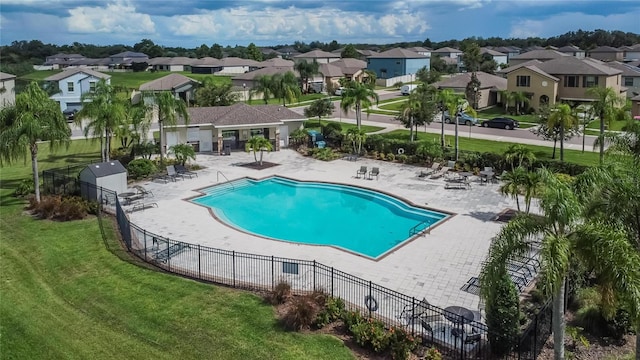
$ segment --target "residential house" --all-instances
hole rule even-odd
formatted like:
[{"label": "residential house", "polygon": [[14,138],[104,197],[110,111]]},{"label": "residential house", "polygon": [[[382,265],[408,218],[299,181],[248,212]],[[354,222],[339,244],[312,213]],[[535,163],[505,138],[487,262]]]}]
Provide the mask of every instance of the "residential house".
[{"label": "residential house", "polygon": [[[266,75],[271,76],[278,74],[284,74],[289,71],[294,72],[297,77],[297,72],[294,71],[293,65],[289,65],[285,66],[273,66],[265,67],[232,77],[232,84],[235,89],[251,90],[254,88],[259,77]],[[249,100],[246,98],[242,100]],[[246,93],[245,96],[249,96]]]},{"label": "residential house", "polygon": [[[477,90],[478,95],[476,103],[474,105],[472,98],[472,105],[479,109],[494,105],[501,101],[499,98],[499,92],[507,89],[507,79],[502,77],[479,71],[475,73],[480,83],[480,85]],[[437,89],[450,89],[457,93],[465,94],[467,85],[471,80],[471,73],[467,72],[453,76],[450,78],[444,79],[433,84]]]},{"label": "residential house", "polygon": [[639,61],[640,59],[640,44],[634,44],[636,45],[627,46],[623,46],[619,48],[619,49],[623,51],[623,61],[628,62],[635,61]]},{"label": "residential house", "polygon": [[406,49],[417,53],[421,55],[424,55],[430,57],[431,55],[432,49],[421,47],[411,47]]},{"label": "residential house", "polygon": [[15,104],[15,83],[16,75],[0,72],[0,108],[2,108],[10,105]]},{"label": "residential house", "polygon": [[195,91],[200,82],[181,74],[173,73],[140,85],[139,90],[142,92],[163,92],[167,91],[172,93],[174,97],[182,99],[186,104],[190,104],[195,98]]},{"label": "residential house", "polygon": [[151,70],[154,71],[169,71],[176,72],[191,71],[191,65],[199,59],[184,57],[157,57],[155,58],[149,59],[148,63]]},{"label": "residential house", "polygon": [[260,51],[264,57],[269,58],[282,58],[282,54],[272,48],[262,47],[261,46]]},{"label": "residential house", "polygon": [[110,62],[110,67],[117,69],[129,69],[134,64],[132,63],[148,62],[149,58],[146,54],[138,52],[129,51],[125,51],[114,55],[109,56]]},{"label": "residential house", "polygon": [[206,57],[195,60],[191,65],[191,73],[198,74],[213,74],[221,71],[223,64],[221,60],[216,58],[210,57]]},{"label": "residential house", "polygon": [[623,51],[619,49],[609,46],[600,46],[588,51],[587,56],[594,59],[605,61],[623,61]]},{"label": "residential house", "polygon": [[555,50],[549,49],[539,49],[537,50],[532,50],[512,57],[509,61],[509,66],[512,66],[524,63],[531,60],[538,60],[543,62],[563,57],[571,56],[569,55]]},{"label": "residential house", "polygon": [[508,55],[495,50],[488,48],[484,47],[480,49],[480,53],[483,57],[491,59],[495,61],[499,67],[504,64],[508,64]]},{"label": "residential house", "polygon": [[640,120],[640,95],[634,96],[636,97],[631,98],[632,108],[631,107],[631,112],[633,119],[638,120]]},{"label": "residential house", "polygon": [[43,79],[59,89],[59,92],[50,97],[59,103],[62,111],[69,110],[79,110],[83,107],[81,98],[83,94],[93,90],[98,82],[103,78],[109,85],[111,76],[106,74],[82,67],[68,68],[62,72],[55,74]]},{"label": "residential house", "polygon": [[627,88],[627,97],[631,98],[636,96],[640,94],[640,67],[616,61],[606,62],[606,65],[619,70],[622,71],[622,86]]},{"label": "residential house", "polygon": [[189,123],[185,123],[184,119],[179,118],[176,126],[165,127],[165,143],[168,148],[174,145],[186,143],[191,144],[199,152],[211,152],[222,153],[227,146],[230,150],[240,150],[244,151],[246,142],[252,137],[261,136],[271,141],[275,151],[279,151],[282,146],[288,146],[289,134],[297,129],[301,128],[306,117],[280,105],[256,105],[250,106],[242,102],[227,106],[205,107],[188,107]]},{"label": "residential house", "polygon": [[110,69],[110,58],[83,58],[79,59],[73,60],[69,62],[67,68],[82,67],[97,71],[105,71]]},{"label": "residential house", "polygon": [[586,57],[586,52],[578,47],[574,45],[567,45],[557,49],[558,52],[564,53],[581,59]]},{"label": "residential house", "polygon": [[491,49],[507,55],[507,62],[508,64],[511,59],[511,58],[520,54],[521,53],[521,49],[517,47],[513,46],[505,46],[501,47],[492,47]]},{"label": "residential house", "polygon": [[514,92],[524,92],[529,98],[531,108],[538,109],[543,102],[552,105],[559,101],[590,102],[594,98],[586,93],[590,87],[610,87],[621,96],[626,96],[626,90],[621,83],[621,77],[622,71],[615,69],[600,61],[588,58],[581,59],[571,56],[564,56],[559,58],[543,62],[516,65],[504,70],[507,74],[507,90]]},{"label": "residential house", "polygon": [[367,69],[373,71],[378,79],[398,79],[398,81],[407,82],[412,81],[417,71],[424,67],[430,69],[430,57],[402,48],[394,48],[367,58]]},{"label": "residential house", "polygon": [[316,49],[311,51],[293,56],[293,60],[296,64],[302,62],[302,61],[311,62],[315,61],[319,64],[327,64],[340,59],[341,58],[340,54],[336,54]]},{"label": "residential house", "polygon": [[463,53],[462,51],[454,48],[448,47],[444,47],[431,51],[431,56],[437,55],[441,57],[441,58],[445,58],[446,57],[458,60],[458,59]]},{"label": "residential house", "polygon": [[[364,60],[365,59],[369,56],[377,54],[377,52],[372,50],[364,49],[356,49],[356,51],[360,56],[359,58]],[[344,47],[331,51],[331,53],[341,55],[344,49]]]},{"label": "residential house", "polygon": [[315,75],[309,86],[317,92],[324,92],[331,83],[331,88],[337,88],[339,85],[339,80],[342,78],[353,81],[362,82],[367,65],[366,61],[350,58],[346,58],[327,64],[321,64],[319,67],[319,71],[322,76],[319,80]]},{"label": "residential house", "polygon": [[293,47],[289,46],[288,46],[280,48],[274,50],[280,54],[281,57],[286,59],[290,59],[299,54],[301,53]]},{"label": "residential house", "polygon": [[223,75],[227,75],[240,74],[252,71],[258,68],[260,63],[254,60],[250,59],[246,59],[235,57],[227,57],[220,59],[221,68],[218,74]]},{"label": "residential house", "polygon": [[84,59],[85,56],[78,54],[72,54],[58,53],[58,54],[47,56],[45,60],[44,66],[48,66],[52,69],[59,69],[67,67],[69,63],[75,60]]},{"label": "residential house", "polygon": [[257,64],[257,67],[261,68],[268,67],[289,67],[293,68],[295,64],[294,61],[280,58],[273,58],[271,59],[265,60]]}]

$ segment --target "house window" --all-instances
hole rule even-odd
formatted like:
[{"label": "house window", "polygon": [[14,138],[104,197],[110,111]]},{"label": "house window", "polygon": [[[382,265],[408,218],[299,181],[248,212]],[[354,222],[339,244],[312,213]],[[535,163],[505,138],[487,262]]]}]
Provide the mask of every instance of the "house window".
[{"label": "house window", "polygon": [[400,65],[401,62],[400,61],[396,61],[396,65]]},{"label": "house window", "polygon": [[633,85],[633,78],[631,77],[625,77],[624,80],[624,86],[628,87],[632,87]]},{"label": "house window", "polygon": [[596,76],[590,75],[592,76],[584,76],[583,79],[583,87],[596,87],[598,84],[598,77]]},{"label": "house window", "polygon": [[250,132],[250,136],[253,137],[257,136],[258,137],[264,137],[263,133],[263,129],[251,129]]},{"label": "house window", "polygon": [[564,77],[564,87],[568,87],[573,88],[579,87],[579,76],[573,75],[569,75]]},{"label": "house window", "polygon": [[530,76],[528,76],[518,75],[516,79],[516,86],[519,87],[530,87]]},{"label": "house window", "polygon": [[94,81],[90,82],[89,83],[89,91],[91,92],[95,92],[96,88],[96,82]]},{"label": "house window", "polygon": [[72,82],[67,82],[67,91],[70,92],[74,92],[74,83]]}]

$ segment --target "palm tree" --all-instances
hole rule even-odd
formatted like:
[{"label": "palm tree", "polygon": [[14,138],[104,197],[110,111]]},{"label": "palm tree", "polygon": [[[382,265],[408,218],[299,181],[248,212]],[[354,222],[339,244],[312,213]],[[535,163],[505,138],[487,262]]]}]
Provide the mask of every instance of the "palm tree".
[{"label": "palm tree", "polygon": [[445,105],[448,110],[450,117],[455,115],[455,144],[454,148],[455,154],[455,161],[458,161],[459,157],[459,114],[461,111],[465,111],[469,112],[472,116],[476,117],[477,113],[460,94],[453,94],[453,96],[449,98]]},{"label": "palm tree", "polygon": [[528,147],[521,144],[513,144],[505,151],[504,156],[506,162],[511,164],[512,170],[515,168],[514,164],[517,159],[518,167],[522,167],[524,161],[526,161],[528,169],[536,159],[534,152]]},{"label": "palm tree", "polygon": [[145,105],[144,100],[135,105],[128,101],[125,112],[126,116],[124,124],[114,130],[114,135],[120,139],[122,150],[131,147],[131,157],[135,156],[136,147],[147,140],[147,135],[150,129],[151,123],[151,108]]},{"label": "palm tree", "polygon": [[605,298],[614,302],[617,294],[622,298],[633,297],[634,310],[640,307],[640,255],[629,243],[625,237],[605,224],[582,218],[582,205],[574,190],[569,185],[547,170],[541,168],[540,175],[543,185],[539,203],[542,215],[521,214],[503,227],[490,246],[489,257],[481,273],[481,295],[484,300],[491,298],[492,292],[507,264],[513,259],[523,256],[534,246],[541,246],[541,276],[539,280],[545,291],[552,296],[554,355],[556,360],[564,360],[564,337],[565,329],[564,312],[566,279],[570,268],[579,263],[585,264],[613,295]]},{"label": "palm tree", "polygon": [[198,88],[195,95],[195,99],[198,106],[227,106],[236,103],[239,99],[239,94],[232,89],[232,84],[217,84],[213,77],[206,77]]},{"label": "palm tree", "polygon": [[520,107],[525,105],[529,103],[531,101],[530,100],[526,93],[525,93],[521,91],[519,92],[514,92],[510,95],[512,95],[512,99],[515,103],[516,107],[516,115],[520,115]]},{"label": "palm tree", "polygon": [[249,102],[256,94],[261,94],[263,100],[265,104],[268,104],[268,100],[273,96],[272,87],[273,89],[273,83],[271,75],[263,75],[258,77],[254,87],[249,91]]},{"label": "palm tree", "polygon": [[521,211],[519,199],[522,189],[525,185],[527,181],[527,170],[521,167],[517,167],[511,171],[504,174],[501,179],[502,184],[499,190],[502,195],[509,196],[517,201],[516,202],[518,212]]},{"label": "palm tree", "polygon": [[547,124],[549,128],[559,128],[560,148],[560,161],[562,162],[564,159],[564,147],[565,129],[571,129],[577,127],[578,122],[577,118],[573,114],[572,109],[566,104],[557,104],[555,108],[552,111]]},{"label": "palm tree", "polygon": [[188,124],[189,120],[186,103],[182,99],[176,98],[170,91],[162,91],[164,92],[159,92],[154,95],[155,105],[157,109],[160,134],[160,163],[163,164],[165,151],[164,126],[166,125],[171,126],[175,126],[179,115],[184,119],[185,124]]},{"label": "palm tree", "polygon": [[399,114],[396,116],[396,120],[401,122],[410,129],[410,141],[413,142],[414,140],[414,120],[416,116],[420,109],[421,105],[420,100],[415,91],[409,95],[409,99],[403,103]]},{"label": "palm tree", "polygon": [[600,164],[603,164],[604,150],[604,138],[605,122],[610,125],[614,112],[615,108],[624,104],[624,99],[619,96],[613,88],[609,87],[595,87],[587,89],[586,94],[595,98],[595,100],[592,104],[593,112],[598,115],[600,122],[599,148],[600,152]]},{"label": "palm tree", "polygon": [[352,142],[354,151],[354,154],[359,155],[361,152],[362,145],[365,141],[367,137],[366,132],[360,129],[356,128],[351,128],[347,130],[346,136],[347,140]]},{"label": "palm tree", "polygon": [[351,107],[355,108],[357,127],[361,129],[361,115],[363,107],[367,108],[372,105],[372,100],[375,100],[376,104],[378,103],[379,99],[378,95],[373,89],[366,85],[361,83],[351,81],[342,93],[341,107],[344,112],[348,112]]},{"label": "palm tree", "polygon": [[83,120],[89,120],[84,126],[85,137],[89,137],[90,132],[93,137],[99,139],[101,146],[101,153],[102,161],[110,161],[111,141],[112,136],[117,129],[125,124],[127,116],[126,108],[129,101],[121,94],[119,95],[118,90],[103,79],[96,84],[95,90],[87,92],[82,95],[83,108],[77,113],[74,120],[76,124],[81,125]]},{"label": "palm tree", "polygon": [[293,72],[290,71],[283,74],[276,74],[272,76],[271,81],[271,90],[275,97],[282,99],[282,105],[285,106],[286,105],[285,100],[291,103],[297,100],[301,96],[301,92],[296,78]]},{"label": "palm tree", "polygon": [[444,152],[445,146],[444,122],[445,115],[445,111],[447,111],[447,104],[451,103],[457,95],[450,89],[443,89],[438,93],[437,98],[441,105],[440,104],[442,114],[441,115],[441,146]]},{"label": "palm tree", "polygon": [[258,162],[257,156],[257,152],[260,151],[260,156],[259,165],[262,166],[263,162],[263,153],[266,149],[266,151],[273,151],[273,146],[269,140],[261,136],[254,136],[247,141],[245,145],[245,151],[249,152],[253,151],[255,161]]},{"label": "palm tree", "polygon": [[23,91],[17,95],[14,104],[0,110],[0,150],[0,165],[5,162],[10,164],[21,158],[26,160],[27,148],[31,156],[32,171],[36,201],[40,203],[40,193],[38,163],[38,155],[39,143],[44,140],[48,141],[51,151],[55,151],[59,146],[68,146],[70,142],[70,130],[58,104],[49,98],[46,92],[34,81],[29,84]]},{"label": "palm tree", "polygon": [[507,114],[509,109],[509,104],[510,104],[512,100],[513,102],[515,97],[514,95],[515,93],[511,91],[507,90],[503,90],[499,91],[501,101],[502,101],[505,110],[505,114]]},{"label": "palm tree", "polygon": [[375,88],[375,86],[377,78],[375,71],[365,69],[363,72],[362,84],[363,83],[371,87],[371,88]]},{"label": "palm tree", "polygon": [[319,72],[319,65],[316,60],[311,61],[313,62],[302,61],[294,65],[294,69],[299,72],[301,87],[302,91],[308,92],[308,82],[310,77],[312,77]]}]

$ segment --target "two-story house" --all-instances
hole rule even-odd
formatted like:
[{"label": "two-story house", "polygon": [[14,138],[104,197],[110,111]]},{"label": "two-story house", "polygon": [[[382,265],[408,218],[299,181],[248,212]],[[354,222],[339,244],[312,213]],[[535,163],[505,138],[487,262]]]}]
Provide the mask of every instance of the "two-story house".
[{"label": "two-story house", "polygon": [[[407,49],[399,48],[395,48],[367,57],[367,69],[375,72],[378,79],[387,79],[400,77],[408,75],[411,76],[415,75],[417,71],[424,67],[430,69],[430,57],[416,53]],[[406,82],[412,81],[408,79],[398,81]]]},{"label": "two-story house", "polygon": [[640,94],[640,67],[629,64],[616,61],[612,61],[607,63],[607,65],[616,69],[622,71],[622,86],[627,88],[627,96],[630,98]]},{"label": "two-story house", "polygon": [[542,62],[560,58],[570,56],[570,55],[551,49],[538,49],[525,52],[521,54],[511,57],[509,61],[509,66],[513,66],[527,62],[531,60],[537,60]]},{"label": "two-story house", "polygon": [[491,49],[507,55],[507,63],[509,63],[511,58],[520,54],[521,53],[521,49],[517,47],[513,46],[505,46],[501,47],[492,47]]},{"label": "two-story house", "polygon": [[635,120],[640,120],[640,95],[631,98],[632,107],[631,110],[632,115]]},{"label": "two-story house", "polygon": [[444,47],[432,51],[431,54],[440,56],[442,58],[448,57],[449,58],[456,59],[456,60],[461,56],[463,52],[461,50],[449,47]]},{"label": "two-story house", "polygon": [[417,46],[419,47],[411,47],[406,49],[412,51],[413,51],[419,54],[427,56],[431,56],[432,49],[421,47]]},{"label": "two-story house", "polygon": [[588,51],[587,56],[591,58],[603,61],[623,61],[623,51],[617,48],[609,46],[600,46]]},{"label": "two-story house", "polygon": [[15,83],[16,75],[0,72],[0,108],[14,104],[15,104]]},{"label": "two-story house", "polygon": [[492,49],[484,47],[480,49],[480,53],[483,57],[491,59],[495,61],[499,67],[504,64],[508,64],[508,55]]},{"label": "two-story house", "polygon": [[559,101],[592,102],[594,98],[587,93],[588,89],[594,87],[608,87],[613,88],[615,92],[621,96],[626,96],[626,90],[622,85],[621,77],[622,71],[613,68],[600,61],[588,58],[581,59],[571,56],[563,56],[563,57],[543,62],[536,62],[532,61],[526,64],[513,66],[503,70],[507,75],[507,90],[514,92],[524,92],[530,99],[529,106],[535,109],[539,108],[542,103],[552,105]]},{"label": "two-story house", "polygon": [[82,108],[82,103],[81,96],[87,92],[94,90],[97,83],[103,78],[109,84],[111,76],[106,74],[85,68],[80,67],[76,68],[70,68],[62,72],[55,74],[43,79],[59,89],[59,92],[50,97],[59,103],[62,111],[79,110]]},{"label": "two-story house", "polygon": [[138,52],[128,51],[109,56],[110,62],[110,66],[114,68],[123,69],[129,68],[134,64],[132,63],[148,62],[149,58],[146,54]]},{"label": "two-story house", "polygon": [[577,58],[585,58],[586,54],[586,52],[578,47],[574,45],[567,45],[557,49],[558,52],[564,53],[573,56]]},{"label": "two-story house", "polygon": [[640,60],[640,44],[634,44],[636,45],[627,46],[623,46],[619,48],[619,49],[623,51],[623,61],[627,62],[638,61]]},{"label": "two-story house", "polygon": [[296,64],[304,61],[310,63],[314,61],[320,64],[327,64],[340,59],[342,55],[338,54],[324,51],[316,49],[311,51],[293,56],[293,60]]}]

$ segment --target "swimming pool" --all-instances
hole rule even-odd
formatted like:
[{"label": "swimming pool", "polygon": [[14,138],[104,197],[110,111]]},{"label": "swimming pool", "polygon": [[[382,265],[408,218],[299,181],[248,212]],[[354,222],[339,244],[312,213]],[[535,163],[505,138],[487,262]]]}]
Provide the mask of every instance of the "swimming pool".
[{"label": "swimming pool", "polygon": [[378,192],[352,186],[315,182],[299,181],[275,176],[259,180],[244,178],[220,185],[201,190],[205,195],[192,199],[194,203],[210,208],[219,220],[234,228],[263,237],[297,243],[332,246],[374,258],[378,258],[410,238],[412,229],[422,230],[446,219],[451,215],[413,206],[397,198]]}]

